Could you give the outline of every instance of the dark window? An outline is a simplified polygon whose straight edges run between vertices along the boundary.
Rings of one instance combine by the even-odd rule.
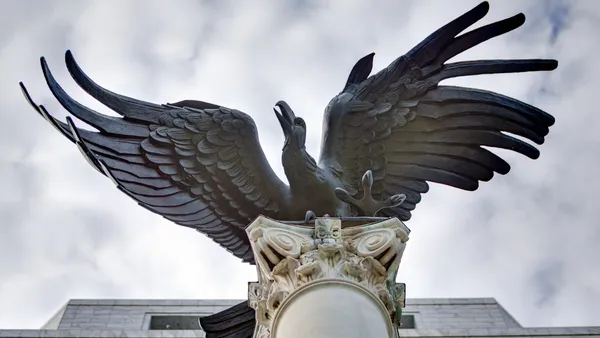
[[[401,318],[400,329],[415,329],[415,322],[414,315],[402,315]]]
[[[155,315],[151,317],[150,324],[150,330],[200,330],[201,328],[199,322],[200,316],[180,315]]]

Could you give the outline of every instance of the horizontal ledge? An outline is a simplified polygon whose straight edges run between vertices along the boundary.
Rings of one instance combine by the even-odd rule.
[[[553,328],[491,329],[441,329],[437,330],[401,329],[401,336],[416,337],[463,337],[467,336],[472,337],[532,337],[541,336],[545,337],[552,336],[558,337],[563,336],[567,336],[571,337],[576,336],[596,336],[600,337],[600,327],[559,327]],[[100,332],[105,332],[108,334],[103,337],[145,337],[168,336],[204,337],[204,332],[200,330],[130,330],[108,329],[104,330],[100,329],[91,330],[71,329],[63,329],[59,330],[0,330],[0,337],[56,337],[81,336],[83,337],[96,335]]]
[[[363,222],[361,223],[379,222],[388,219],[387,217],[337,217],[331,216],[331,218],[335,218],[339,219],[343,222]],[[274,220],[276,221],[284,224],[299,225],[310,224],[314,224],[315,220],[313,219],[306,222],[304,220],[292,221],[288,221]],[[327,218],[325,217],[316,217],[319,218]]]

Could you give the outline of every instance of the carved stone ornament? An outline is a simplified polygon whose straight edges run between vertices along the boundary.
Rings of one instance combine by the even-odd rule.
[[[255,257],[258,273],[259,283],[249,283],[249,305],[256,310],[256,318],[257,324],[254,337],[271,337],[271,330],[278,311],[290,296],[312,283],[325,281],[349,283],[361,288],[374,296],[386,313],[389,321],[398,325],[400,312],[405,304],[404,284],[394,282],[410,230],[395,217],[372,223],[344,227],[341,220],[337,218],[316,218],[314,227],[286,224],[261,216],[246,228]]]

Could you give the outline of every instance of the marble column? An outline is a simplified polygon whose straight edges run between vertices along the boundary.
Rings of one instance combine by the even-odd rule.
[[[397,337],[399,320],[405,299],[404,284],[395,282],[398,269],[410,230],[398,218],[363,220],[342,220],[335,218],[317,218],[314,225],[293,225],[280,222],[261,216],[246,228],[254,252],[258,274],[258,283],[249,284],[249,303],[256,311],[257,322],[254,338],[374,338]]]

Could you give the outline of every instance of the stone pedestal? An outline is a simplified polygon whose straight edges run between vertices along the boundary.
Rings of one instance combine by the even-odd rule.
[[[316,218],[314,226],[286,224],[260,216],[246,228],[255,256],[259,282],[249,284],[249,305],[256,310],[256,321],[255,338],[338,338],[390,338],[397,337],[399,319],[404,305],[404,284],[395,283],[398,268],[408,238],[409,230],[399,219],[375,219],[371,222],[345,221],[335,218]]]

